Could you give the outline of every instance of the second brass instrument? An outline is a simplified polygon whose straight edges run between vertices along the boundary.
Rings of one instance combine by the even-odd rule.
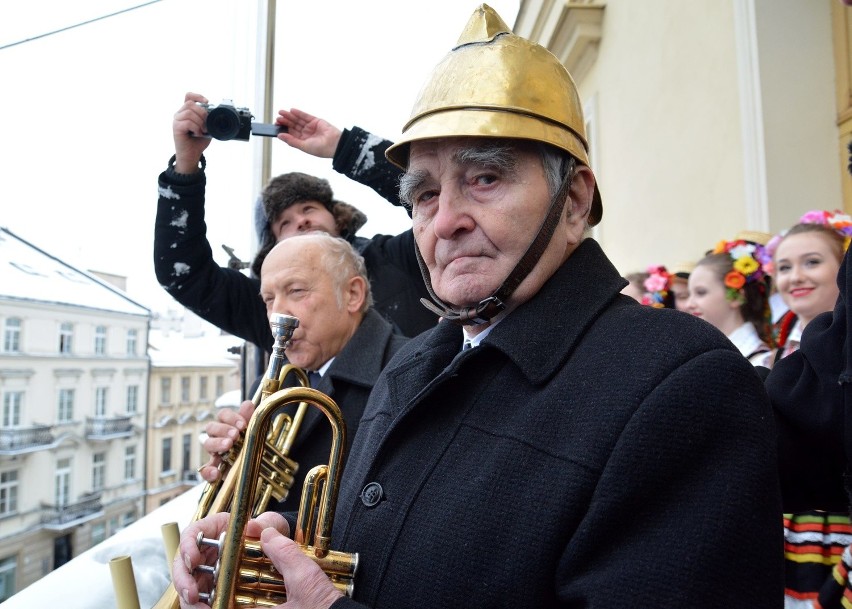
[[[261,514],[272,500],[283,501],[291,487],[298,464],[289,457],[290,450],[295,439],[308,406],[302,402],[292,417],[282,412],[276,417],[267,434],[260,451],[260,480],[251,499],[253,504],[252,515]],[[288,375],[293,374],[302,387],[308,387],[309,382],[304,370],[286,363],[285,351],[300,321],[295,317],[274,313],[269,316],[274,339],[273,348],[266,371],[252,399],[256,407],[265,399],[279,390]],[[191,522],[195,522],[208,515],[231,510],[236,484],[235,472],[239,470],[244,459],[243,440],[242,436],[235,441],[233,447],[223,456],[219,469],[220,476],[215,483],[205,483]],[[179,599],[173,585],[169,586],[153,609],[179,609]]]

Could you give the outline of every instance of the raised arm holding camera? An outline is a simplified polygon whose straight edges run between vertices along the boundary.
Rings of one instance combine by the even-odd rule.
[[[183,305],[217,327],[269,351],[272,337],[263,304],[258,297],[259,281],[235,269],[219,266],[215,261],[206,234],[205,214],[206,164],[203,154],[212,141],[208,134],[208,99],[201,94],[187,93],[173,120],[175,153],[167,169],[159,175],[159,198],[154,241],[154,264],[158,280],[165,290]],[[369,239],[355,235],[366,221],[366,216],[354,207],[336,199],[328,182],[324,179],[292,171],[273,178],[261,194],[263,230],[258,264],[275,243],[291,235],[312,230],[321,230],[347,239],[365,259],[374,296],[375,310],[393,324],[399,334],[413,336],[435,325],[438,317],[420,305],[420,299],[428,296],[414,252],[412,232],[408,230],[398,235],[377,235]],[[395,191],[399,170],[380,175],[364,171],[362,182],[381,193]],[[357,166],[349,149],[343,151],[341,163]],[[260,126],[278,132],[284,123]]]

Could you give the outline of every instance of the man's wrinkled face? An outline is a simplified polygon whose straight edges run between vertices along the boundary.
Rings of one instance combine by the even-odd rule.
[[[459,138],[453,139],[415,141],[411,144],[408,169],[403,180],[403,198],[411,203],[415,238],[429,272],[433,289],[441,300],[456,306],[471,306],[488,297],[503,283],[533,240],[544,218],[551,199],[539,153],[531,146],[495,144],[485,139]],[[548,248],[536,268],[519,287],[514,296],[520,303],[536,292],[564,258],[567,238],[566,223],[560,221]]]
[[[266,305],[267,313],[281,313],[299,318],[299,324],[285,353],[290,363],[307,370],[317,370],[340,351],[354,333],[357,323],[353,325],[352,316],[347,314],[347,301],[339,302],[337,286],[322,259],[322,248],[315,244],[294,243],[291,239],[277,244],[264,261],[261,273],[261,297]]]
[[[319,230],[335,236],[339,236],[334,217],[326,207],[317,201],[304,201],[291,205],[282,211],[271,225],[271,230],[277,241],[299,234]]]

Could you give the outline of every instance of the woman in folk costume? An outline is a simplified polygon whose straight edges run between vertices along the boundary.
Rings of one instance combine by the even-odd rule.
[[[789,356],[800,348],[803,330],[819,315],[833,310],[839,297],[838,273],[852,233],[852,218],[839,212],[813,210],[804,214],[794,226],[774,237],[766,246],[772,261],[765,267],[773,275],[775,287],[789,310],[781,321],[777,350],[773,362]],[[785,541],[785,591],[788,607],[809,606],[816,601],[821,589],[826,600],[830,598],[839,599],[842,590],[832,576],[832,569],[847,569],[840,561],[844,550],[852,541],[852,523],[845,505],[838,506],[813,500],[807,510],[784,513]],[[809,409],[812,403],[802,404],[803,409]]]

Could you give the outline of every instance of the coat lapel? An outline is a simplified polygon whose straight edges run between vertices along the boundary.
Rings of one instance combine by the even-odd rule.
[[[382,370],[384,351],[392,332],[391,326],[383,321],[380,315],[371,308],[367,313],[353,336],[336,357],[316,388],[335,400],[335,389],[343,384],[356,385],[371,389]],[[301,428],[306,436],[317,425],[325,421],[325,415],[317,408],[311,408],[306,412]]]

